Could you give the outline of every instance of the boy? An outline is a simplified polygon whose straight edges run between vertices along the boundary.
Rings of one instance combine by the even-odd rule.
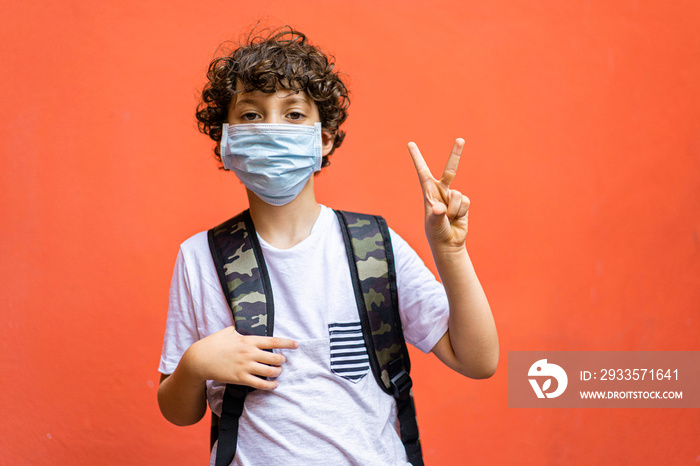
[[[157,399],[164,417],[178,426],[196,423],[205,415],[207,401],[215,413],[220,413],[226,383],[252,387],[239,420],[235,464],[407,464],[407,456],[397,432],[396,400],[382,391],[361,363],[350,372],[336,371],[330,363],[329,332],[338,325],[351,329],[359,320],[343,241],[334,211],[316,202],[312,174],[329,164],[329,157],[342,142],[345,134],[339,129],[346,117],[347,91],[328,58],[297,31],[287,28],[266,37],[253,38],[229,55],[213,60],[197,114],[201,130],[220,143],[214,151],[227,169],[233,170],[246,187],[250,214],[268,269],[274,297],[274,337],[244,336],[237,333],[209,251],[206,232],[195,235],[181,245],[172,281],[164,345],[159,370],[162,375]],[[406,340],[425,352],[432,351],[444,364],[467,377],[482,378],[492,376],[498,361],[498,340],[492,315],[465,248],[469,199],[448,187],[455,175],[464,140],[457,139],[441,179],[434,179],[415,144],[408,145],[424,193],[425,231],[443,284],[438,283],[412,249],[392,230],[391,241],[394,252],[401,319]],[[214,465],[217,446],[210,457]]]

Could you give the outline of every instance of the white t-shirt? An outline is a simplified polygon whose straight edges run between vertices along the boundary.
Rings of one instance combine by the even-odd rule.
[[[331,366],[331,343],[339,323],[346,331],[359,321],[345,248],[337,218],[331,209],[323,207],[308,237],[288,250],[275,248],[258,236],[270,276],[274,301],[274,335],[299,341],[299,349],[279,351],[287,357],[275,391],[254,391],[247,395],[240,420],[236,458],[233,464],[346,465],[407,465],[405,451],[399,437],[395,400],[379,387],[368,366],[353,363],[351,372],[343,372],[343,358],[335,356]],[[224,296],[209,250],[206,231],[187,239],[180,247],[171,284],[167,322],[159,372],[171,375],[186,349],[196,341],[233,324],[231,312]],[[390,229],[396,269],[399,307],[405,340],[427,354],[448,330],[448,305],[444,289],[406,242]],[[220,415],[225,385],[207,380],[207,399],[212,410]],[[213,466],[216,452],[215,447],[211,459]]]

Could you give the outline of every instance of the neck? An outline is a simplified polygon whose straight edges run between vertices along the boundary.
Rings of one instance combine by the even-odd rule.
[[[308,237],[320,212],[320,206],[315,199],[312,175],[300,194],[291,202],[283,206],[274,206],[262,201],[259,197],[249,190],[247,191],[251,216],[257,232],[266,242],[275,247],[281,249],[290,248]]]

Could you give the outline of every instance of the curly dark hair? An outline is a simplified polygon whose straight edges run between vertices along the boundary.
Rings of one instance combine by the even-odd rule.
[[[346,133],[338,128],[346,120],[349,103],[348,90],[334,67],[333,56],[329,57],[316,47],[308,43],[307,36],[288,26],[263,33],[252,32],[244,43],[212,61],[209,66],[207,74],[208,81],[203,90],[196,114],[199,130],[218,143],[221,138],[223,125],[227,119],[229,106],[234,94],[257,90],[273,94],[280,89],[305,92],[317,105],[323,128],[333,135],[333,146],[329,155],[342,144]],[[217,143],[214,150],[217,159],[221,162],[220,148]],[[329,166],[329,156],[323,156],[322,167]],[[242,89],[236,88],[240,82]]]

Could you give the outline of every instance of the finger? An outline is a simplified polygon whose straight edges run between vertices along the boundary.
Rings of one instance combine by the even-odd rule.
[[[455,190],[451,190],[449,193],[449,202],[447,208],[447,212],[446,212],[448,219],[452,220],[457,216],[460,209],[461,208],[462,194]]]
[[[250,373],[257,376],[275,378],[279,376],[282,372],[282,366],[275,366],[257,363],[256,363],[251,366]]]
[[[276,380],[267,380],[254,375],[248,374],[242,379],[241,384],[244,385],[249,386],[256,389],[263,390],[272,390],[276,388],[279,384]]]
[[[463,195],[462,194],[462,199],[460,208],[456,218],[460,218],[464,217],[468,215],[470,205],[470,201],[468,197]]]
[[[431,211],[434,217],[440,217],[446,214],[447,210],[447,205],[441,202],[436,202],[431,204]]]
[[[286,357],[279,353],[274,353],[267,351],[261,350],[256,356],[255,360],[260,363],[268,365],[279,366],[286,362]]]
[[[455,177],[457,169],[461,155],[465,142],[463,138],[457,138],[453,146],[451,153],[440,181],[446,185],[449,186]]]
[[[290,339],[274,337],[251,337],[254,345],[261,349],[297,349],[299,344],[295,341]]]
[[[414,142],[408,142],[408,149],[411,156],[418,175],[422,187],[428,182],[434,179],[420,151],[417,146]]]

